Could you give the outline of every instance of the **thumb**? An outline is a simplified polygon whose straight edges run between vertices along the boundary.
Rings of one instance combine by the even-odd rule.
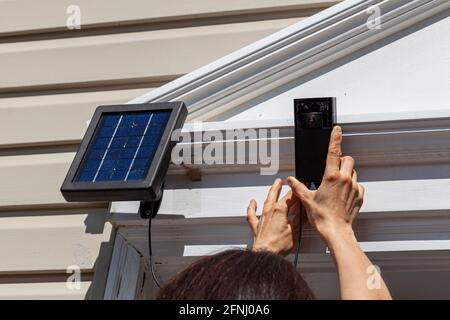
[[[289,177],[288,177],[286,181],[292,190],[293,193],[300,199],[302,203],[305,207],[309,207],[309,203],[311,195],[311,191],[302,183],[295,178],[291,176]]]
[[[256,236],[259,222],[258,216],[257,218],[256,213],[257,206],[256,201],[253,199],[252,199],[247,209],[247,221],[252,231],[254,236]]]

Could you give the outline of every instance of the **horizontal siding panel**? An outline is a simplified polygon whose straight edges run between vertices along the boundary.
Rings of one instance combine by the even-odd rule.
[[[151,1],[145,0],[98,0],[94,2],[90,0],[80,0],[75,3],[80,7],[82,28],[86,28],[101,25],[112,26],[123,25],[127,23],[152,22],[196,18],[204,16],[209,16],[213,17],[233,14],[269,12],[307,8],[319,8],[333,4],[338,1],[320,0],[265,0],[235,0],[221,1],[199,0],[155,0]],[[37,1],[13,0],[13,1],[0,1],[0,34],[13,34],[43,30],[65,29],[68,16],[66,9],[75,2],[68,0],[45,0]]]
[[[37,205],[60,204],[65,202],[60,192],[60,187],[70,165],[75,153],[55,153],[53,154],[42,154],[0,157],[0,175],[2,182],[0,197],[0,207],[27,205]]]
[[[78,93],[73,93],[0,99],[0,148],[6,148],[24,145],[38,145],[56,143],[62,143],[70,141],[80,141],[86,129],[87,122],[92,116],[96,107],[100,105],[124,103],[151,90],[149,87],[145,89],[136,89]]]
[[[140,78],[165,79],[169,76],[184,74],[207,63],[294,23],[300,20],[296,18],[207,26],[97,36],[0,44],[0,70],[9,76],[0,78],[0,92],[16,91],[24,87],[37,87],[78,83],[92,83],[97,81],[99,85],[104,81],[113,81],[119,79],[130,80]]]
[[[42,300],[83,300],[85,297],[91,284],[89,281],[81,281],[81,289],[68,289],[65,282],[53,282],[31,283],[14,283],[0,284],[0,300]]]
[[[111,225],[105,222],[106,214],[106,209],[82,209],[77,209],[78,214],[65,215],[63,209],[60,215],[17,217],[0,217],[0,256],[5,258],[0,260],[0,273],[9,273],[53,271],[59,271],[66,272],[68,266],[77,265],[84,271],[92,271],[100,251],[105,248],[101,244],[110,241]]]

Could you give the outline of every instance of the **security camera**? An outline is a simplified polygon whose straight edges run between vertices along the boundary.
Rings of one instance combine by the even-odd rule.
[[[335,113],[336,102],[335,98],[323,97],[325,98],[317,98],[295,99],[294,104],[295,134],[295,163],[296,177],[301,181],[308,184],[314,183],[317,188],[320,184],[324,172],[329,141],[332,128],[335,123],[336,111]]]

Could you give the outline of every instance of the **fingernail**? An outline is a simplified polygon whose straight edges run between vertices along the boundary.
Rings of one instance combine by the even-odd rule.
[[[292,186],[291,176],[290,178],[289,176],[286,180],[286,183],[290,186]]]

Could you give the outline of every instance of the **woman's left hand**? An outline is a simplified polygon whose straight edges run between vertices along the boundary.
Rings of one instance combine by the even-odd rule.
[[[288,192],[283,198],[279,200],[280,193],[282,188],[282,180],[277,178],[270,189],[262,211],[262,215],[259,219],[256,214],[257,204],[255,200],[251,200],[247,210],[247,220],[254,236],[253,250],[265,250],[285,256],[291,253],[297,242],[299,232],[300,218],[300,202],[297,197],[292,194],[292,192]]]

